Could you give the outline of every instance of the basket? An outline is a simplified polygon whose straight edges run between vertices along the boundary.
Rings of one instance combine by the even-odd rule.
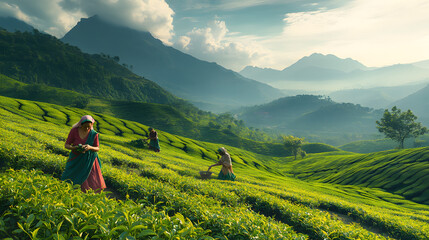
[[[201,171],[199,172],[202,179],[210,179],[213,172],[207,171]]]

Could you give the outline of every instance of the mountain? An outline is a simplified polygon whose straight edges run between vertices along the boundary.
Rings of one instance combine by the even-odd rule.
[[[33,27],[24,22],[12,17],[0,17],[0,28],[2,28],[10,32],[20,31],[21,32],[31,32],[35,29]]]
[[[381,87],[362,89],[351,89],[335,91],[328,94],[331,98],[333,100],[337,102],[345,102],[350,103],[359,104],[363,106],[374,108],[385,108],[394,102],[399,100],[423,88],[427,84],[421,83],[423,84],[412,84],[400,86],[392,87]]]
[[[205,62],[167,46],[147,32],[138,31],[108,23],[95,16],[87,19],[83,19],[62,38],[63,41],[80,48],[85,52],[92,53],[102,53],[119,57],[122,63],[129,65],[136,74],[146,77],[156,82],[165,89],[182,98],[190,100],[200,107],[211,106],[217,108],[212,110],[225,110],[231,107],[264,103],[275,99],[283,95],[279,90],[257,81],[246,78],[235,72],[224,68],[215,63]]]
[[[313,53],[312,55],[304,57],[299,60],[295,63],[285,69],[281,72],[301,71],[305,71],[305,70],[313,68],[318,69],[331,70],[348,73],[357,70],[367,70],[368,68],[359,62],[350,58],[344,59],[339,58],[331,54],[325,55],[317,53]]]
[[[424,61],[413,64],[399,64],[378,68],[371,68],[351,59],[341,59],[332,55],[312,54],[312,55],[301,59],[292,65],[280,71],[271,69],[263,69],[252,67],[246,67],[240,73],[244,76],[263,82],[280,89],[304,89],[308,91],[320,91],[329,92],[333,90],[337,90],[357,88],[365,88],[397,86],[414,83],[421,83],[429,80],[429,71],[428,64]]]
[[[429,85],[427,85],[427,86],[418,91],[391,104],[389,107],[397,106],[399,108],[403,111],[405,111],[409,109],[418,117],[417,121],[422,122],[422,124],[428,127],[429,127],[429,111],[428,113],[429,105]]]
[[[327,80],[344,76],[347,73],[358,70],[367,70],[367,67],[355,60],[349,58],[343,59],[337,57],[331,54],[325,55],[317,53],[302,58],[295,63],[281,71],[268,68],[261,69],[261,68],[247,66],[239,73],[244,76],[264,82],[269,83],[284,80],[301,81],[318,79],[323,80],[323,79]]]
[[[423,60],[425,61],[421,61],[414,63],[412,63],[412,65],[422,68],[429,68],[429,60]]]
[[[376,110],[349,103],[337,103],[333,101],[328,97],[309,95],[297,95],[297,96],[281,98],[267,104],[241,109],[236,112],[238,118],[243,120],[249,126],[260,128],[280,134],[289,134],[310,137],[320,136],[317,140],[333,145],[340,144],[344,144],[345,138],[349,141],[354,141],[352,134],[363,136],[376,134],[375,121],[383,115],[383,110]],[[338,141],[341,137],[343,141]],[[347,135],[351,137],[345,137]]]

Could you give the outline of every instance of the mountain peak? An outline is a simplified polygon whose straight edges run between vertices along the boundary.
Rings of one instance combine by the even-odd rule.
[[[244,77],[232,71],[215,64],[200,60],[171,47],[164,45],[160,40],[155,38],[148,32],[140,31],[114,24],[100,17],[94,16],[90,18],[83,19],[63,37],[62,41],[78,47],[88,53],[102,53],[120,57],[120,61],[132,67],[133,72],[157,83],[162,87],[179,97],[192,101],[201,107],[205,107],[209,104],[217,108],[204,109],[214,111],[225,111],[227,107],[232,108],[244,105],[259,104],[283,96],[280,91],[270,86]],[[220,85],[229,86],[225,91],[218,92],[216,87]]]
[[[368,68],[359,62],[350,58],[342,59],[332,54],[325,55],[320,53],[314,53],[309,56],[305,56],[289,67],[284,69],[283,72],[287,69],[296,69],[317,68],[321,68],[340,71],[345,72],[349,72],[357,70],[365,70]]]

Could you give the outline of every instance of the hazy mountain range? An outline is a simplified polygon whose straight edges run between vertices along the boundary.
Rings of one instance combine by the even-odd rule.
[[[305,57],[288,67],[282,70],[276,70],[267,68],[247,67],[240,72],[243,76],[267,83],[277,88],[290,90],[297,89],[328,92],[337,90],[358,88],[361,89],[365,88],[384,87],[398,86],[406,84],[412,84],[425,82],[429,82],[429,61],[424,61],[413,64],[400,64],[378,68],[373,68],[367,67],[355,60],[349,59],[342,59],[332,55],[325,55],[316,53],[309,56]]]
[[[240,106],[258,104],[270,101],[282,96],[281,91],[270,86],[244,77],[233,71],[226,69],[215,63],[203,61],[165,45],[159,40],[154,38],[150,33],[133,30],[129,28],[112,25],[95,16],[87,19],[83,19],[61,39],[65,42],[77,46],[85,52],[92,53],[102,53],[120,57],[120,62],[131,66],[133,72],[146,78],[150,79],[177,96],[189,100],[204,110],[223,111]]]
[[[363,106],[374,108],[387,108],[393,103],[414,93],[425,87],[428,83],[422,83],[418,84],[410,84],[392,87],[379,87],[363,89],[352,89],[336,91],[328,93],[332,100],[339,102],[343,102],[350,103],[359,104]]]

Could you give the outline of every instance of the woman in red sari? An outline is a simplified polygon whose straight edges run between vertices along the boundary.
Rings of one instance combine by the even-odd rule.
[[[74,124],[69,134],[65,144],[65,148],[71,150],[67,161],[66,168],[63,173],[61,179],[70,181],[74,184],[80,184],[83,192],[92,189],[96,191],[100,191],[106,187],[101,171],[101,163],[97,153],[99,150],[99,140],[98,133],[93,129],[94,119],[89,115],[84,115],[78,123]]]

